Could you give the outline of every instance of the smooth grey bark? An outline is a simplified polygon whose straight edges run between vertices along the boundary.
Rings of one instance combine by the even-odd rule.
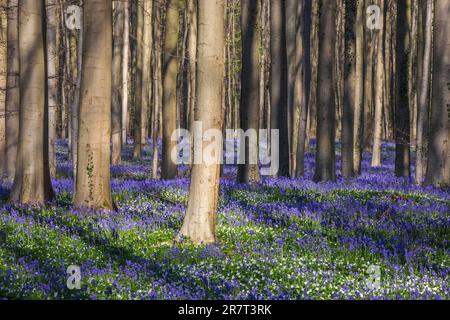
[[[20,124],[18,149],[14,182],[10,196],[10,202],[25,204],[42,204],[52,199],[54,195],[50,177],[48,153],[48,126],[47,81],[46,75],[47,67],[46,47],[45,0],[20,0],[19,5],[19,37],[20,89]]]

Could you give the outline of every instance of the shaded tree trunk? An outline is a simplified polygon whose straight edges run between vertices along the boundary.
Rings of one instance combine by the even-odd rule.
[[[122,60],[122,79],[123,83],[122,88],[122,95],[121,93],[122,100],[121,104],[122,108],[121,125],[122,123],[122,144],[125,145],[127,144],[128,132],[128,108],[129,94],[128,90],[129,86],[128,84],[129,78],[129,65],[130,45],[129,40],[130,32],[129,5],[128,0],[123,1],[122,7],[123,6],[124,23],[123,28],[123,37]]]
[[[45,14],[45,0],[21,0],[19,4],[19,44],[20,52],[19,56],[20,70],[20,126],[18,150],[14,182],[10,196],[10,201],[25,204],[33,203],[42,204],[53,199],[53,191],[50,177],[48,153],[48,107],[46,99],[47,87],[46,68],[47,60],[45,47],[46,37]]]
[[[216,228],[219,191],[220,163],[222,152],[222,141],[209,142],[203,141],[203,134],[206,130],[213,129],[220,134],[222,130],[223,120],[222,105],[224,66],[224,0],[198,0],[198,34],[197,87],[197,106],[194,120],[203,122],[202,136],[193,139],[200,139],[200,143],[204,148],[208,147],[212,153],[208,153],[211,158],[209,163],[204,160],[199,164],[194,164],[192,169],[191,182],[187,212],[182,228],[178,236],[179,239],[187,237],[195,243],[207,243],[216,241]]]
[[[0,3],[0,179],[4,178],[3,177],[6,159],[5,160],[6,152],[6,96],[7,74],[7,0],[1,0]]]
[[[446,1],[435,1],[435,7],[434,38],[433,79],[431,117],[430,141],[429,146],[428,159],[427,182],[432,184],[437,187],[450,187],[450,84],[450,25],[448,22],[448,15],[450,11],[450,2]]]
[[[241,129],[245,131],[250,130],[254,130],[255,136],[247,141],[245,136],[241,136],[241,147],[240,152],[245,156],[245,163],[238,166],[238,181],[242,183],[249,183],[253,184],[259,182],[260,178],[259,171],[259,162],[258,158],[259,154],[259,97],[259,93],[260,60],[259,56],[260,40],[258,32],[260,24],[259,15],[259,2],[252,0],[243,0],[241,5],[242,15],[242,48],[241,93],[240,110],[240,115]],[[242,149],[242,144],[245,144],[245,149]],[[254,142],[254,146],[250,144]]]
[[[134,141],[133,158],[136,160],[141,159],[142,155],[142,126],[143,120],[142,118],[143,102],[145,100],[143,86],[143,75],[144,53],[144,37],[143,39],[145,25],[144,24],[144,0],[140,0],[135,3],[137,7],[135,48],[136,52],[135,66],[134,96],[134,112],[133,135]]]
[[[335,148],[335,105],[333,79],[333,74],[336,38],[335,33],[335,25],[336,1],[322,1],[321,12],[319,23],[319,59],[317,99],[317,141],[316,164],[314,179],[316,181],[334,181],[336,177]]]
[[[86,0],[84,6],[84,13],[83,32],[85,36],[85,45],[83,49],[83,61],[81,89],[80,118],[79,124],[77,174],[75,201],[75,206],[113,209],[110,185],[110,156],[111,122],[111,81],[112,59],[112,2],[108,0]]]
[[[172,141],[172,135],[177,128],[176,88],[178,68],[177,47],[178,41],[179,25],[178,0],[167,0],[167,9],[164,52],[163,77],[163,95],[162,116],[164,125],[163,128],[163,140],[161,177],[166,180],[175,178],[178,174],[177,169],[177,164],[173,161],[171,156],[172,152],[177,146],[177,141]]]

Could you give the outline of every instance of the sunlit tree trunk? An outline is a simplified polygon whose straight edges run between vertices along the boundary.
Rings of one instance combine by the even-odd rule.
[[[240,112],[241,129],[245,131],[253,129],[256,136],[255,144],[251,146],[252,139],[242,139],[240,143],[245,143],[245,149],[242,150],[245,157],[245,163],[238,166],[238,181],[242,183],[258,183],[260,178],[259,171],[259,163],[258,159],[259,151],[258,147],[259,129],[259,85],[260,67],[259,50],[260,46],[259,27],[260,23],[259,16],[259,1],[249,0],[243,0],[241,5],[242,15],[242,46],[243,50],[242,55],[241,86],[241,93]],[[253,149],[253,153],[249,152]]]
[[[415,180],[416,184],[422,184],[426,176],[427,160],[428,146],[429,118],[430,88],[432,44],[433,22],[433,1],[427,1],[426,6],[425,39],[425,45],[423,57],[423,63],[418,106],[417,135],[417,139],[416,148],[417,152],[416,157],[416,165]]]
[[[19,5],[19,44],[20,52],[19,56],[20,70],[20,128],[18,150],[14,182],[10,196],[10,201],[24,204],[33,203],[41,204],[53,199],[53,191],[50,178],[48,152],[48,107],[46,99],[47,94],[46,59],[45,41],[46,37],[45,14],[45,0],[20,0]]]
[[[114,8],[113,9],[114,14],[113,25],[114,23],[113,32],[113,38],[112,83],[112,126],[111,130],[112,134],[111,141],[112,139],[112,164],[121,164],[122,134],[122,96],[121,98],[123,81],[122,78],[123,75],[121,65],[122,61],[123,39],[124,16],[123,7],[123,1],[113,1]]]
[[[144,8],[143,35],[143,40],[142,47],[143,53],[142,57],[143,61],[142,70],[142,98],[141,121],[141,142],[143,147],[147,145],[147,141],[149,128],[149,116],[150,94],[151,84],[150,80],[151,62],[151,46],[153,41],[152,36],[152,6],[150,0],[144,0],[143,3]]]
[[[50,173],[52,177],[56,177],[56,151],[57,129],[57,113],[59,105],[60,105],[58,71],[59,65],[59,44],[58,42],[59,36],[58,32],[59,28],[59,20],[57,1],[55,0],[47,0],[47,61],[48,69],[47,73],[48,81],[48,104],[49,112],[48,110],[49,134],[49,157]]]
[[[6,139],[5,160],[4,175],[5,179],[12,181],[15,175],[17,155],[19,132],[20,97],[19,68],[18,15],[18,0],[8,0],[7,25],[7,75],[6,98],[6,118]]]
[[[354,114],[354,126],[353,133],[354,131],[353,142],[354,146],[353,151],[353,162],[354,174],[359,175],[361,174],[362,146],[363,135],[364,111],[364,56],[365,54],[364,50],[365,34],[364,30],[365,26],[364,14],[365,6],[364,0],[357,0],[356,25],[356,47],[355,62],[356,66],[355,77],[355,91]]]
[[[433,78],[430,139],[428,157],[427,181],[437,187],[450,187],[450,26],[448,19],[450,8],[450,1],[435,1],[434,41]]]
[[[321,8],[321,13],[319,23],[319,61],[317,99],[317,141],[316,164],[314,179],[316,181],[334,181],[336,177],[335,148],[335,105],[333,79],[333,74],[336,36],[335,35],[335,23],[336,1],[323,0]]]
[[[373,150],[372,155],[372,167],[381,167],[381,149],[383,129],[383,112],[384,94],[383,90],[384,80],[384,65],[383,52],[384,54],[383,45],[384,38],[383,35],[384,25],[384,21],[383,17],[380,17],[381,25],[381,29],[376,31],[377,42],[376,49],[376,62],[375,85],[375,105],[374,128]],[[382,14],[384,14],[384,0],[379,0],[378,5],[380,8]]]
[[[85,45],[83,51],[83,61],[81,89],[80,118],[79,125],[77,175],[75,201],[76,206],[112,209],[113,205],[110,188],[110,155],[111,121],[111,88],[112,52],[112,2],[108,0],[86,0],[84,4],[84,13],[83,32],[85,36]]]
[[[161,177],[166,180],[175,178],[178,174],[177,169],[177,164],[173,161],[171,156],[172,152],[177,146],[177,142],[172,140],[172,136],[177,128],[176,123],[177,118],[176,97],[176,88],[178,68],[177,48],[179,28],[179,23],[178,0],[168,0],[167,5],[164,53],[163,76],[163,103],[162,107],[163,127],[163,137],[162,160]]]
[[[203,122],[203,130],[201,139],[203,148],[208,146],[213,149],[209,154],[211,158],[209,164],[204,158],[201,164],[194,164],[192,170],[188,205],[186,217],[178,238],[186,237],[195,243],[210,243],[216,240],[216,228],[219,191],[220,161],[222,153],[222,142],[211,142],[203,141],[203,131],[213,129],[220,133],[223,125],[222,103],[224,68],[224,0],[198,0],[198,40],[197,81],[197,106],[194,120]]]
[[[153,87],[154,97],[153,120],[153,130],[152,137],[153,141],[152,152],[152,179],[158,179],[159,157],[159,148],[158,144],[160,135],[161,127],[161,80],[162,76],[161,65],[161,29],[157,27],[153,29],[154,36],[153,47],[154,54],[152,55],[153,63]],[[158,2],[153,2],[153,10],[154,20],[159,21],[160,17],[160,8]]]
[[[278,176],[283,176],[287,177],[290,175],[289,164],[289,149],[288,112],[288,96],[287,98],[288,76],[287,51],[286,46],[286,30],[285,7],[285,0],[271,0],[271,35],[270,39],[271,55],[270,89],[271,97],[271,130],[279,130],[279,167]]]

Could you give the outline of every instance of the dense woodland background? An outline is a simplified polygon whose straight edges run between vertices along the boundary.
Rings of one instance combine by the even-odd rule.
[[[152,141],[152,178],[166,180],[176,178],[179,172],[169,156],[176,142],[170,140],[176,128],[190,129],[194,120],[205,121],[210,128],[280,129],[280,177],[302,177],[305,171],[305,156],[312,140],[317,142],[314,181],[335,181],[338,174],[348,179],[360,175],[363,150],[372,152],[372,168],[381,166],[382,141],[395,141],[395,175],[443,188],[450,186],[450,154],[449,149],[450,123],[450,1],[388,0],[299,1],[295,0],[160,0],[156,1],[58,0],[1,0],[0,43],[0,170],[5,181],[14,181],[9,201],[24,203],[42,203],[54,198],[50,178],[56,176],[56,144],[59,139],[67,139],[74,170],[76,205],[106,208],[115,208],[111,198],[109,164],[120,164],[123,146],[133,144],[133,159],[141,159],[143,147]],[[187,220],[206,214],[213,226],[218,193],[220,166],[194,166],[192,170],[191,197]],[[261,179],[258,165],[239,165],[237,180],[253,185]],[[190,233],[199,240],[214,240],[213,229],[207,234]],[[341,157],[336,157],[337,149],[341,150]],[[338,161],[342,170],[335,170]]]

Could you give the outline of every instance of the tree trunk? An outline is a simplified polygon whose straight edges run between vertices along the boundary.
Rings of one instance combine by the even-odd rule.
[[[6,96],[7,74],[7,0],[0,0],[0,178],[2,180],[4,172],[6,159],[5,160],[6,150]]]
[[[124,9],[122,1],[117,0],[113,2],[114,17],[113,22],[114,26],[113,29],[113,38],[112,83],[112,126],[111,130],[112,136],[111,138],[112,142],[112,164],[116,165],[121,163],[122,135],[122,98],[121,96],[122,92],[122,86],[123,82],[122,77],[123,75],[121,65],[122,61],[123,39],[124,15],[123,9]]]
[[[188,54],[189,76],[189,129],[191,133],[193,132],[194,118],[195,111],[196,105],[196,71],[197,49],[197,0],[188,0],[188,29]],[[191,137],[191,159],[193,155],[193,141]]]
[[[298,70],[297,69],[295,96],[296,103],[300,111],[300,115],[298,131],[296,170],[296,176],[300,177],[304,176],[305,170],[305,146],[307,138],[307,128],[309,104],[311,81],[311,38],[310,34],[311,30],[311,12],[312,8],[311,1],[300,1],[297,8],[297,28],[296,51],[296,55]]]
[[[153,41],[152,36],[152,6],[149,0],[144,0],[143,6],[144,4],[143,38],[142,47],[143,52],[142,81],[142,97],[141,120],[141,143],[143,147],[147,145],[148,134],[149,128],[149,116],[150,94],[151,83],[150,78],[150,74],[151,70],[150,66],[151,62],[151,46]]]
[[[8,0],[7,42],[7,75],[6,98],[6,147],[4,175],[5,179],[12,181],[15,175],[18,145],[19,135],[20,96],[19,65],[19,51],[18,28],[18,0]]]
[[[365,5],[364,0],[357,0],[356,27],[356,55],[355,87],[354,117],[353,154],[353,166],[355,175],[361,175],[362,145],[363,141],[364,95],[364,64],[365,58],[364,60],[365,51],[364,53],[365,31],[365,22],[364,15]]]
[[[434,37],[433,82],[431,120],[430,143],[428,158],[428,163],[427,182],[432,184],[437,187],[450,188],[450,102],[450,26],[448,22],[448,14],[450,11],[450,2],[446,1],[435,1],[435,8]]]
[[[259,171],[259,163],[258,159],[259,153],[259,93],[260,60],[259,53],[260,43],[259,32],[258,34],[260,24],[259,15],[259,2],[252,0],[243,0],[241,9],[242,11],[242,49],[241,92],[246,94],[241,94],[240,109],[240,115],[241,129],[245,131],[252,130],[256,135],[253,141],[251,133],[247,142],[245,136],[241,136],[241,151],[245,158],[245,164],[240,164],[238,168],[238,181],[242,183],[249,183],[253,184],[259,182],[260,178]],[[245,144],[245,149],[242,151],[242,144]]]
[[[164,124],[163,129],[162,167],[161,174],[162,179],[167,180],[175,178],[178,174],[177,169],[177,164],[173,161],[171,156],[172,152],[177,146],[177,141],[172,141],[172,136],[177,128],[176,123],[177,118],[176,97],[176,88],[178,68],[177,48],[179,28],[178,0],[167,0],[167,6],[166,27],[165,31],[166,33],[164,50],[163,79],[163,110],[162,115]]]
[[[130,45],[129,40],[130,32],[129,5],[128,0],[125,0],[122,5],[123,7],[124,20],[123,31],[122,65],[122,79],[123,83],[122,88],[122,95],[121,93],[122,100],[121,104],[122,108],[121,125],[122,123],[122,144],[125,145],[127,144],[128,134],[128,108],[129,94],[128,90],[129,86],[128,84],[129,78],[129,53]]]
[[[143,102],[145,100],[143,86],[144,88],[143,79],[144,49],[144,27],[145,29],[144,20],[144,0],[140,0],[135,4],[137,8],[135,49],[136,51],[134,93],[135,97],[134,110],[134,118],[133,129],[134,145],[133,158],[138,161],[142,156],[142,126],[143,120],[142,118]]]
[[[46,73],[47,69],[46,65],[47,61],[45,46],[46,33],[45,18],[45,0],[22,0],[19,4],[19,44],[20,52],[19,56],[20,70],[20,126],[19,141],[14,182],[9,201],[25,204],[33,203],[42,204],[53,199],[53,191],[50,178],[48,152],[48,107],[46,99],[47,85]]]
[[[289,164],[289,145],[288,116],[288,99],[287,95],[288,79],[288,71],[286,41],[285,0],[272,0],[271,3],[271,66],[270,79],[271,105],[271,130],[279,130],[279,169],[277,175],[287,177],[290,175]]]
[[[407,2],[411,0],[397,2],[397,31],[396,64],[396,82],[397,92],[395,108],[395,136],[396,146],[395,169],[395,174],[399,177],[410,177],[410,114],[408,90],[408,55],[410,48],[409,34],[407,26]]]
[[[346,178],[351,178],[354,173],[353,165],[354,149],[353,137],[354,119],[354,112],[356,96],[356,43],[357,23],[356,25],[357,4],[358,0],[346,0],[345,5],[345,48],[344,83],[344,100],[342,122],[342,133],[341,137],[342,143],[342,175]]]
[[[335,35],[335,23],[336,1],[322,0],[321,13],[319,23],[319,52],[317,102],[317,140],[316,167],[314,181],[335,181],[336,177],[335,150],[335,105],[333,79],[333,74],[336,36]]]
[[[112,47],[112,2],[108,0],[85,0],[83,30],[86,45],[83,50],[83,66],[82,71],[80,114],[78,144],[77,180],[76,185],[75,205],[82,207],[113,209],[113,205],[110,188],[110,149],[111,127],[111,93]]]
[[[195,243],[208,243],[216,241],[216,229],[219,188],[220,162],[222,153],[222,141],[208,142],[203,140],[203,133],[210,128],[221,134],[223,121],[222,105],[224,65],[224,0],[198,0],[198,34],[199,38],[197,68],[197,104],[195,120],[203,123],[202,137],[195,137],[204,148],[208,147],[212,152],[208,154],[211,159],[206,163],[204,158],[201,164],[193,164],[189,200],[186,217],[178,238],[187,237]]]
[[[381,29],[376,31],[377,42],[376,49],[376,65],[375,88],[375,105],[374,128],[373,150],[372,155],[372,167],[381,167],[381,150],[383,127],[383,111],[384,97],[383,93],[384,79],[384,61],[383,56],[384,52],[383,47],[383,40],[384,20],[381,16],[381,23],[382,21]],[[379,0],[377,5],[381,8],[381,13],[384,14],[384,0]]]
[[[423,60],[422,74],[420,86],[420,92],[418,108],[417,133],[417,139],[416,148],[417,152],[416,159],[416,167],[415,180],[416,184],[421,185],[426,177],[428,146],[429,118],[430,86],[432,52],[433,14],[433,1],[427,1],[426,6],[425,38],[425,44]]]

